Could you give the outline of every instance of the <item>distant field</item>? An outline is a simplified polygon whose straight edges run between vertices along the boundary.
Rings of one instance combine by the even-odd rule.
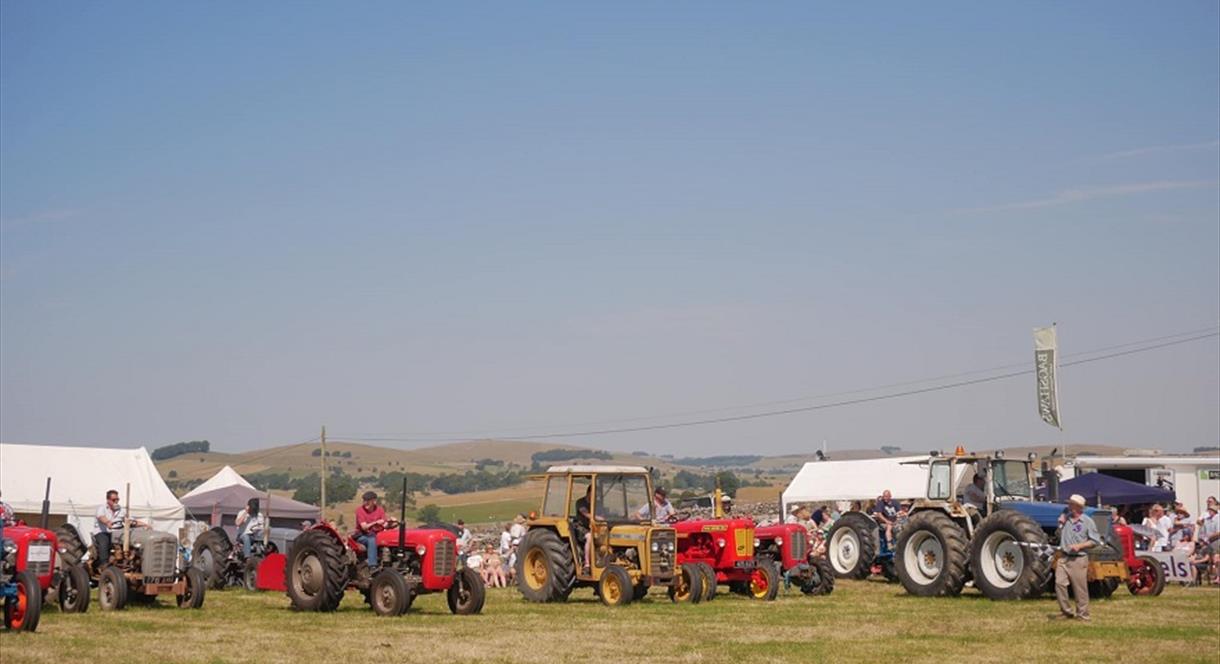
[[[478,503],[441,507],[441,521],[452,523],[462,518],[467,524],[497,523],[510,521],[514,515],[521,513],[528,514],[529,510],[538,510],[539,500],[513,500],[488,503]],[[428,502],[424,501],[419,506]]]
[[[492,589],[482,615],[463,617],[449,615],[442,594],[419,597],[408,615],[385,620],[374,616],[352,592],[337,613],[320,615],[292,611],[283,593],[208,592],[201,611],[180,610],[163,600],[156,607],[133,607],[123,612],[101,613],[94,604],[86,615],[45,614],[38,633],[0,633],[0,658],[6,664],[121,660],[135,662],[281,662],[416,661],[439,662],[589,662],[592,658],[616,662],[925,662],[966,661],[978,663],[1146,661],[1215,663],[1220,649],[1220,590],[1170,588],[1159,598],[1135,598],[1122,591],[1111,600],[1095,602],[1093,623],[1047,621],[1054,601],[992,602],[971,591],[959,598],[925,599],[906,596],[897,585],[871,582],[841,582],[830,597],[808,598],[792,590],[772,604],[721,594],[715,602],[673,606],[659,590],[633,605],[612,610],[598,603],[590,590],[577,590],[566,604],[535,605],[524,602],[515,589]]]

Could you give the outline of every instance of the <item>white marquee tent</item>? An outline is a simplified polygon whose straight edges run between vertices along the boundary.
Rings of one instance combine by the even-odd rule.
[[[236,485],[252,489],[256,488],[230,466],[226,465],[212,477],[182,496],[182,501],[218,489],[227,488]]]
[[[145,448],[119,449],[33,445],[0,443],[0,492],[4,501],[28,520],[41,512],[47,478],[51,478],[50,509],[53,524],[67,522],[76,526],[84,536],[95,531],[95,513],[105,500],[106,491],[112,488],[120,492],[120,500],[125,500],[127,483],[131,488],[131,515],[150,524],[154,529],[177,534],[185,519],[185,508],[166,485]]]
[[[910,462],[926,462],[930,457],[924,455],[870,459],[807,462],[782,493],[783,508],[786,515],[788,505],[795,503],[827,503],[839,501],[861,501],[875,499],[888,489],[895,499],[912,499],[925,496],[928,479],[928,466]]]

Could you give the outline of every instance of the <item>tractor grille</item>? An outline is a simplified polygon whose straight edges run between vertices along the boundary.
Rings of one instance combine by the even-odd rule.
[[[173,539],[164,540],[151,540],[144,548],[142,562],[142,572],[145,577],[170,577],[176,574],[177,541]]]
[[[791,534],[791,539],[790,543],[791,551],[791,557],[798,561],[804,560],[807,554],[806,547],[807,549],[806,533],[802,530],[794,530]]]
[[[674,560],[676,539],[676,533],[671,530],[654,530],[651,535],[651,542],[658,544],[658,551],[650,554],[650,564],[649,575],[667,577],[673,575],[675,568]]]
[[[433,553],[433,573],[437,576],[450,576],[454,574],[456,570],[456,546],[454,541],[446,539],[442,539],[438,541]]]

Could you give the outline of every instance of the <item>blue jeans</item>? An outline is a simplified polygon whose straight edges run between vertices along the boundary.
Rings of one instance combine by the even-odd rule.
[[[249,559],[251,555],[252,541],[250,533],[245,533],[240,536],[244,558]]]
[[[367,554],[366,558],[368,566],[372,568],[377,566],[377,542],[376,533],[368,533],[357,538],[366,548]]]

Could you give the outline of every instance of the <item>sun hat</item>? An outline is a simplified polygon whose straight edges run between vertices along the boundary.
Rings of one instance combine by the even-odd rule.
[[[1079,494],[1073,494],[1068,500],[1069,503],[1075,504],[1081,507],[1085,507],[1087,503],[1085,498]]]

